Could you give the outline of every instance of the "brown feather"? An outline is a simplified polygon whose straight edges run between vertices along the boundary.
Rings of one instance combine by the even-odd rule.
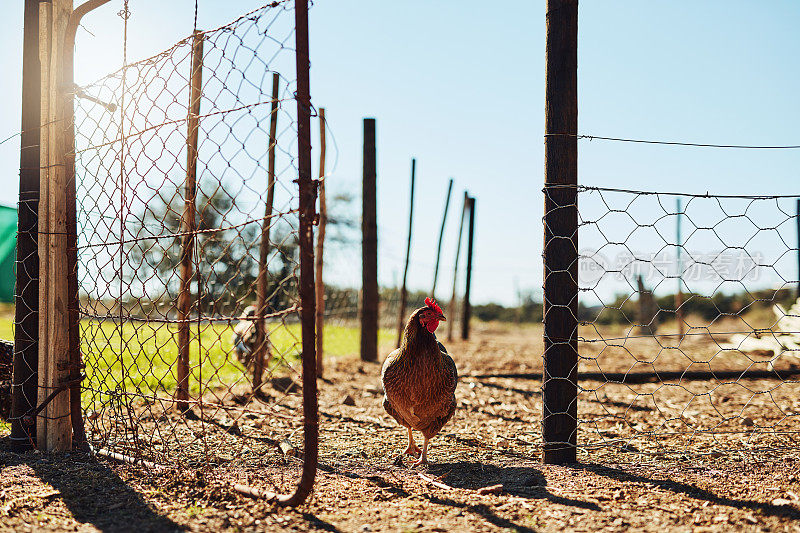
[[[436,435],[453,415],[456,404],[454,393],[457,381],[457,371],[454,361],[446,352],[441,350],[435,335],[421,325],[419,317],[427,308],[421,308],[412,313],[405,327],[400,347],[389,355],[383,365],[382,377],[385,393],[384,406],[388,413],[402,425],[421,431],[428,439]]]

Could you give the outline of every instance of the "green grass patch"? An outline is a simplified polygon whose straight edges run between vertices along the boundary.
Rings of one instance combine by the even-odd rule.
[[[178,332],[175,324],[152,323],[131,321],[120,324],[109,321],[86,320],[81,323],[81,350],[86,369],[84,406],[102,400],[102,392],[111,391],[136,392],[147,396],[171,394],[177,386]],[[250,382],[249,372],[236,358],[232,342],[233,328],[227,324],[193,324],[190,331],[191,340],[190,359],[190,395],[198,395],[210,389],[226,388],[238,383]],[[280,374],[280,369],[298,363],[301,351],[300,324],[271,324],[268,330],[273,355],[269,369]],[[357,356],[360,348],[360,331],[355,325],[326,325],[324,331],[324,346],[326,359]],[[13,339],[13,308],[7,313],[0,312],[0,338]],[[392,349],[396,332],[383,328],[378,334],[381,351],[387,353]]]
[[[177,386],[178,328],[173,324],[134,322],[114,323],[83,322],[82,327],[82,352],[86,366],[87,385],[97,390],[116,390],[137,391],[146,395],[174,391]],[[232,343],[232,329],[226,324],[193,324],[190,330],[190,395],[201,394],[200,385],[212,389],[230,385],[247,379],[247,371],[235,356]],[[296,362],[300,355],[299,324],[274,325],[268,329],[272,349],[271,369]]]

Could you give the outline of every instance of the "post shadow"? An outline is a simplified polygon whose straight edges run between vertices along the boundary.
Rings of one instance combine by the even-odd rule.
[[[158,513],[150,507],[143,497],[127,484],[109,467],[81,452],[54,454],[5,454],[3,462],[5,467],[28,465],[38,478],[59,491],[59,497],[69,510],[76,521],[90,524],[102,531],[156,531],[163,532],[186,531],[185,527]],[[8,445],[4,441],[0,449],[8,452]]]

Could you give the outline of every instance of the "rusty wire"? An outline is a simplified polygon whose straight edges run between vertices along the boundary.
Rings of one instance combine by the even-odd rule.
[[[275,492],[285,491],[281,474],[262,469],[270,460],[301,461],[281,451],[281,442],[301,449],[303,420],[299,310],[298,193],[298,122],[295,104],[296,79],[293,2],[272,2],[214,30],[199,31],[148,59],[123,64],[121,69],[76,90],[75,108],[77,203],[79,227],[78,268],[80,283],[81,349],[86,370],[82,396],[88,440],[95,450],[160,468],[226,465],[249,469],[261,468],[264,480]],[[197,121],[195,223],[188,231],[183,227],[187,197],[184,190],[188,169],[187,129],[192,119]],[[271,228],[266,274],[268,281],[266,314],[255,313],[261,227],[266,220]],[[265,323],[268,359],[260,387],[253,390],[254,329],[259,319]],[[178,330],[189,327],[188,400],[182,403],[176,395],[179,354]],[[191,278],[188,282],[189,314],[185,321],[177,316],[181,271],[179,267],[186,237],[192,248]],[[193,42],[203,42],[200,112],[192,117],[190,102]],[[264,217],[270,150],[276,161],[273,212]],[[269,134],[273,102],[276,106],[278,131],[272,148]],[[272,95],[273,72],[279,79],[277,100]]]

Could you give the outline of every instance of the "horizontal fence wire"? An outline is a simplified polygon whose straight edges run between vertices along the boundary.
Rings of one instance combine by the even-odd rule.
[[[545,187],[545,196],[555,189],[570,188],[577,192],[578,219],[577,282],[578,410],[578,446],[583,452],[618,457],[620,452],[680,457],[737,453],[795,453],[800,439],[800,288],[798,277],[800,195],[699,195],[581,186]],[[555,343],[567,343],[569,339],[550,339]]]
[[[611,137],[583,134],[555,133],[548,133],[544,137],[572,137],[578,139],[597,140],[632,143],[687,147],[717,148],[740,149],[774,150],[789,149],[800,149],[800,145],[751,145],[729,144],[698,143],[677,141],[651,140]]]
[[[156,467],[215,468],[254,472],[277,493],[293,489],[277,465],[301,464],[302,447],[303,407],[300,369],[302,348],[299,314],[298,166],[294,2],[272,2],[212,31],[199,31],[154,56],[128,65],[75,91],[75,113],[80,319],[80,346],[85,368],[82,397],[88,442],[94,449]]]

